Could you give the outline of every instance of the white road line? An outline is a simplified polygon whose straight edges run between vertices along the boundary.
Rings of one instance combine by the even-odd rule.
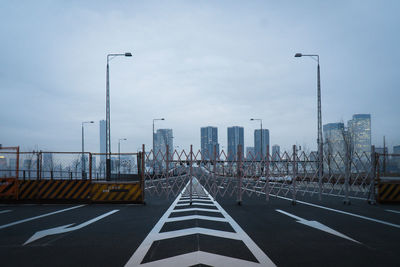
[[[400,211],[396,210],[386,209],[386,211],[400,214]]]
[[[184,209],[172,210],[172,213],[180,212],[195,211],[202,211],[213,212],[220,213],[220,211],[215,209],[211,209],[197,208],[186,208],[188,209]]]
[[[192,204],[193,205],[209,206],[213,206],[214,208],[214,204],[207,203],[203,203],[195,201],[193,201]],[[184,203],[180,204],[177,204],[176,207],[187,206],[191,206],[190,203]]]
[[[65,209],[59,210],[54,212],[48,213],[41,215],[25,219],[13,222],[8,224],[2,225],[1,224],[0,229],[8,228],[9,227],[26,222],[34,220],[45,217],[63,212],[71,210],[85,206],[86,206],[85,203],[84,205],[80,205],[72,207]]]
[[[178,210],[174,210],[177,204],[183,197],[178,196],[154,227],[139,247],[131,257],[125,266],[139,266],[141,262],[150,248],[154,241],[164,239],[195,234],[201,234],[221,237],[238,240],[242,240],[258,261],[258,263],[238,259],[199,251],[143,264],[140,266],[189,266],[202,263],[214,266],[276,266],[268,257],[250,238],[234,220],[227,213],[216,201],[211,200],[219,210],[198,208],[191,208]],[[176,218],[168,218],[171,213],[186,211],[204,211],[222,213],[225,218],[215,218],[213,217],[209,220],[229,222],[235,233],[198,227],[160,233],[161,229],[166,222],[187,220],[195,218],[206,219],[208,216],[195,215],[191,216],[184,216]],[[209,197],[209,193],[203,188],[202,189]],[[188,187],[189,181],[181,193]],[[198,179],[194,178],[196,182]]]
[[[368,217],[344,211],[334,209],[307,202],[298,200],[296,200],[296,203],[300,203],[306,205],[331,211],[355,217],[374,222],[397,228],[400,228],[400,225],[381,220]],[[290,201],[292,201],[292,198],[288,198],[271,194],[269,195],[272,196],[282,199]],[[265,194],[265,192],[261,192],[249,189],[245,189],[248,190],[257,192],[261,194]]]
[[[13,210],[2,210],[1,209],[0,214],[11,212]]]
[[[194,228],[188,228],[180,230],[171,231],[159,233],[157,236],[157,240],[160,240],[172,238],[184,236],[195,234],[200,234],[213,236],[226,238],[238,240],[242,240],[242,236],[236,233],[217,230],[206,228],[196,227],[192,227]]]
[[[251,267],[259,267],[261,264],[253,262],[229,257],[216,254],[209,253],[201,251],[197,251],[195,252],[189,253],[176,256],[161,260],[145,263],[140,266],[147,267],[172,266],[175,267],[185,267],[193,265],[194,259],[198,260],[197,261],[210,266],[220,267],[224,267],[228,266],[233,267],[244,267],[242,266]]]
[[[226,222],[228,221],[225,218],[208,216],[200,215],[188,215],[190,216],[185,216],[169,218],[165,221],[168,222],[172,222],[188,220],[196,219],[213,221]]]

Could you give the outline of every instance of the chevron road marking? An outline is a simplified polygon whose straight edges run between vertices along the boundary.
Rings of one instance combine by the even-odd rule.
[[[131,266],[190,266],[200,264],[215,266],[276,266],[269,258],[228,214],[216,201],[212,199],[207,191],[201,187],[207,197],[203,197],[195,193],[198,197],[193,197],[193,202],[196,202],[199,198],[212,202],[217,209],[196,208],[192,208],[173,210],[178,206],[178,202],[184,199],[189,199],[185,190],[189,185],[189,181],[185,187],[147,236],[125,265],[126,267]],[[259,263],[201,251],[197,251],[141,264],[144,258],[154,242],[160,240],[191,235],[200,234],[242,241],[257,260]],[[229,232],[199,227],[165,232],[160,232],[165,223],[174,222],[197,219],[224,222],[228,222],[235,232]],[[193,215],[169,218],[171,213],[185,212],[186,211],[197,211],[216,212],[222,214],[224,218],[218,217],[207,216],[201,215]],[[193,177],[193,185],[199,184],[197,179]],[[200,205],[204,205],[204,203],[197,203]]]

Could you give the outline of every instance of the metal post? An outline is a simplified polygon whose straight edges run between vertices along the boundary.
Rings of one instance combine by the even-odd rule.
[[[295,205],[296,203],[296,187],[297,169],[297,149],[296,145],[293,145],[293,166],[292,189],[292,205]]]
[[[319,200],[322,200],[322,189],[323,169],[323,144],[322,129],[321,98],[321,93],[320,74],[320,70],[319,57],[318,55],[317,78],[317,87],[318,93],[317,91],[318,97],[318,137],[319,157],[319,190],[320,188],[319,196]]]
[[[213,155],[214,153],[213,160],[213,171],[212,173],[214,193],[213,196],[214,200],[216,200],[217,191],[216,178],[216,170],[217,172],[216,163],[217,153],[216,149],[216,145],[214,145],[214,151]]]
[[[145,154],[145,146],[143,143],[142,147],[141,164],[141,182],[142,196],[142,200],[145,205]]]
[[[270,160],[269,149],[269,145],[267,145],[266,163],[266,179],[265,192],[267,202],[269,199],[269,178],[270,172],[269,174],[270,164]]]
[[[239,181],[238,192],[238,205],[241,205],[242,203],[242,146],[240,145],[238,145],[237,153],[237,164],[236,169],[237,167],[237,173]]]
[[[351,166],[351,157],[348,145],[346,145],[345,165],[345,198],[343,202],[345,204],[350,205],[349,194],[349,182]]]
[[[107,55],[106,79],[106,180],[110,180],[111,178],[111,156],[110,127],[110,92],[109,86],[110,88],[109,81],[109,55]]]
[[[92,153],[89,153],[89,178],[91,183],[92,179],[92,167],[93,169],[92,162]]]
[[[169,173],[169,146],[170,145],[166,144],[166,196],[168,199],[169,195],[169,183],[168,179]]]
[[[120,153],[120,143],[121,139],[119,139],[118,142],[118,179],[120,179],[120,164],[121,166],[120,162],[121,160]]]
[[[82,158],[81,162],[82,166],[82,179],[85,179],[85,165],[84,148],[84,122],[82,122]]]
[[[375,151],[375,146],[372,146],[371,149],[372,159],[371,157],[372,176],[370,182],[370,190],[368,199],[368,203],[374,205],[376,204],[375,187],[375,182],[377,181],[376,172],[376,166],[378,161],[377,154]]]
[[[192,177],[193,173],[192,167],[193,161],[193,145],[191,145],[190,148],[190,186],[189,184],[190,190],[189,188],[190,192],[190,205],[192,205],[192,189],[193,181],[192,183],[193,175]]]

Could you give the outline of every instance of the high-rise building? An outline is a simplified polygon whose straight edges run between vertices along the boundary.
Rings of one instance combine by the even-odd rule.
[[[244,128],[239,126],[235,126],[231,127],[228,127],[227,131],[228,139],[228,160],[237,160],[238,149],[238,145],[241,145],[242,149],[241,150],[241,157],[243,160],[244,152]]]
[[[209,126],[207,127],[201,127],[201,149],[202,159],[205,160],[209,160],[214,158],[214,153],[216,153],[217,158],[219,154],[218,133],[218,128],[216,127]]]
[[[246,147],[246,160],[255,160],[255,151],[254,147]]]
[[[371,151],[371,114],[354,114],[352,120],[348,120],[348,127],[350,138],[354,152],[358,155],[361,156],[363,152],[370,153]]]
[[[324,140],[325,142],[324,144],[325,154],[329,153],[331,155],[335,155],[339,153],[342,157],[344,157],[346,152],[345,141],[346,134],[347,134],[345,130],[344,123],[330,123],[323,125]]]
[[[272,160],[279,160],[280,156],[280,146],[278,145],[273,145],[272,148]]]
[[[105,164],[106,157],[105,152],[106,154],[106,121],[104,120],[100,120],[99,124],[99,128],[100,132],[99,131],[100,137],[100,153],[104,154],[100,156],[100,164],[103,165]]]
[[[267,129],[263,129],[262,132],[262,136],[261,133],[261,129],[257,129],[255,130],[254,131],[254,143],[256,159],[259,160],[262,158],[262,156],[265,160],[267,154],[269,154],[269,130]],[[262,146],[261,148],[261,144],[262,142]],[[262,137],[262,141],[261,139]]]
[[[168,150],[170,157],[172,157],[173,151],[173,133],[172,129],[157,129],[157,130],[154,136],[155,142],[155,151],[156,155],[158,153],[157,159],[160,160],[164,157],[162,156],[165,155],[167,150],[166,151],[167,144],[168,146]]]

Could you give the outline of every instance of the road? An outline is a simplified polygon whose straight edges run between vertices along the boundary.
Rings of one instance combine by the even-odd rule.
[[[226,195],[215,200],[194,179],[192,190],[192,205],[190,205],[190,187],[183,187],[182,193],[176,198],[165,199],[165,197],[147,196],[147,205],[113,204],[71,205],[0,205],[0,254],[3,266],[156,266],[189,266],[201,264],[216,266],[399,266],[400,205],[369,205],[364,201],[353,199],[351,205],[343,205],[339,197],[325,197],[320,202],[316,196],[298,199],[297,204],[292,206],[291,199],[270,196],[268,203],[263,194],[247,196],[244,192],[242,206],[237,205],[236,198]]]

